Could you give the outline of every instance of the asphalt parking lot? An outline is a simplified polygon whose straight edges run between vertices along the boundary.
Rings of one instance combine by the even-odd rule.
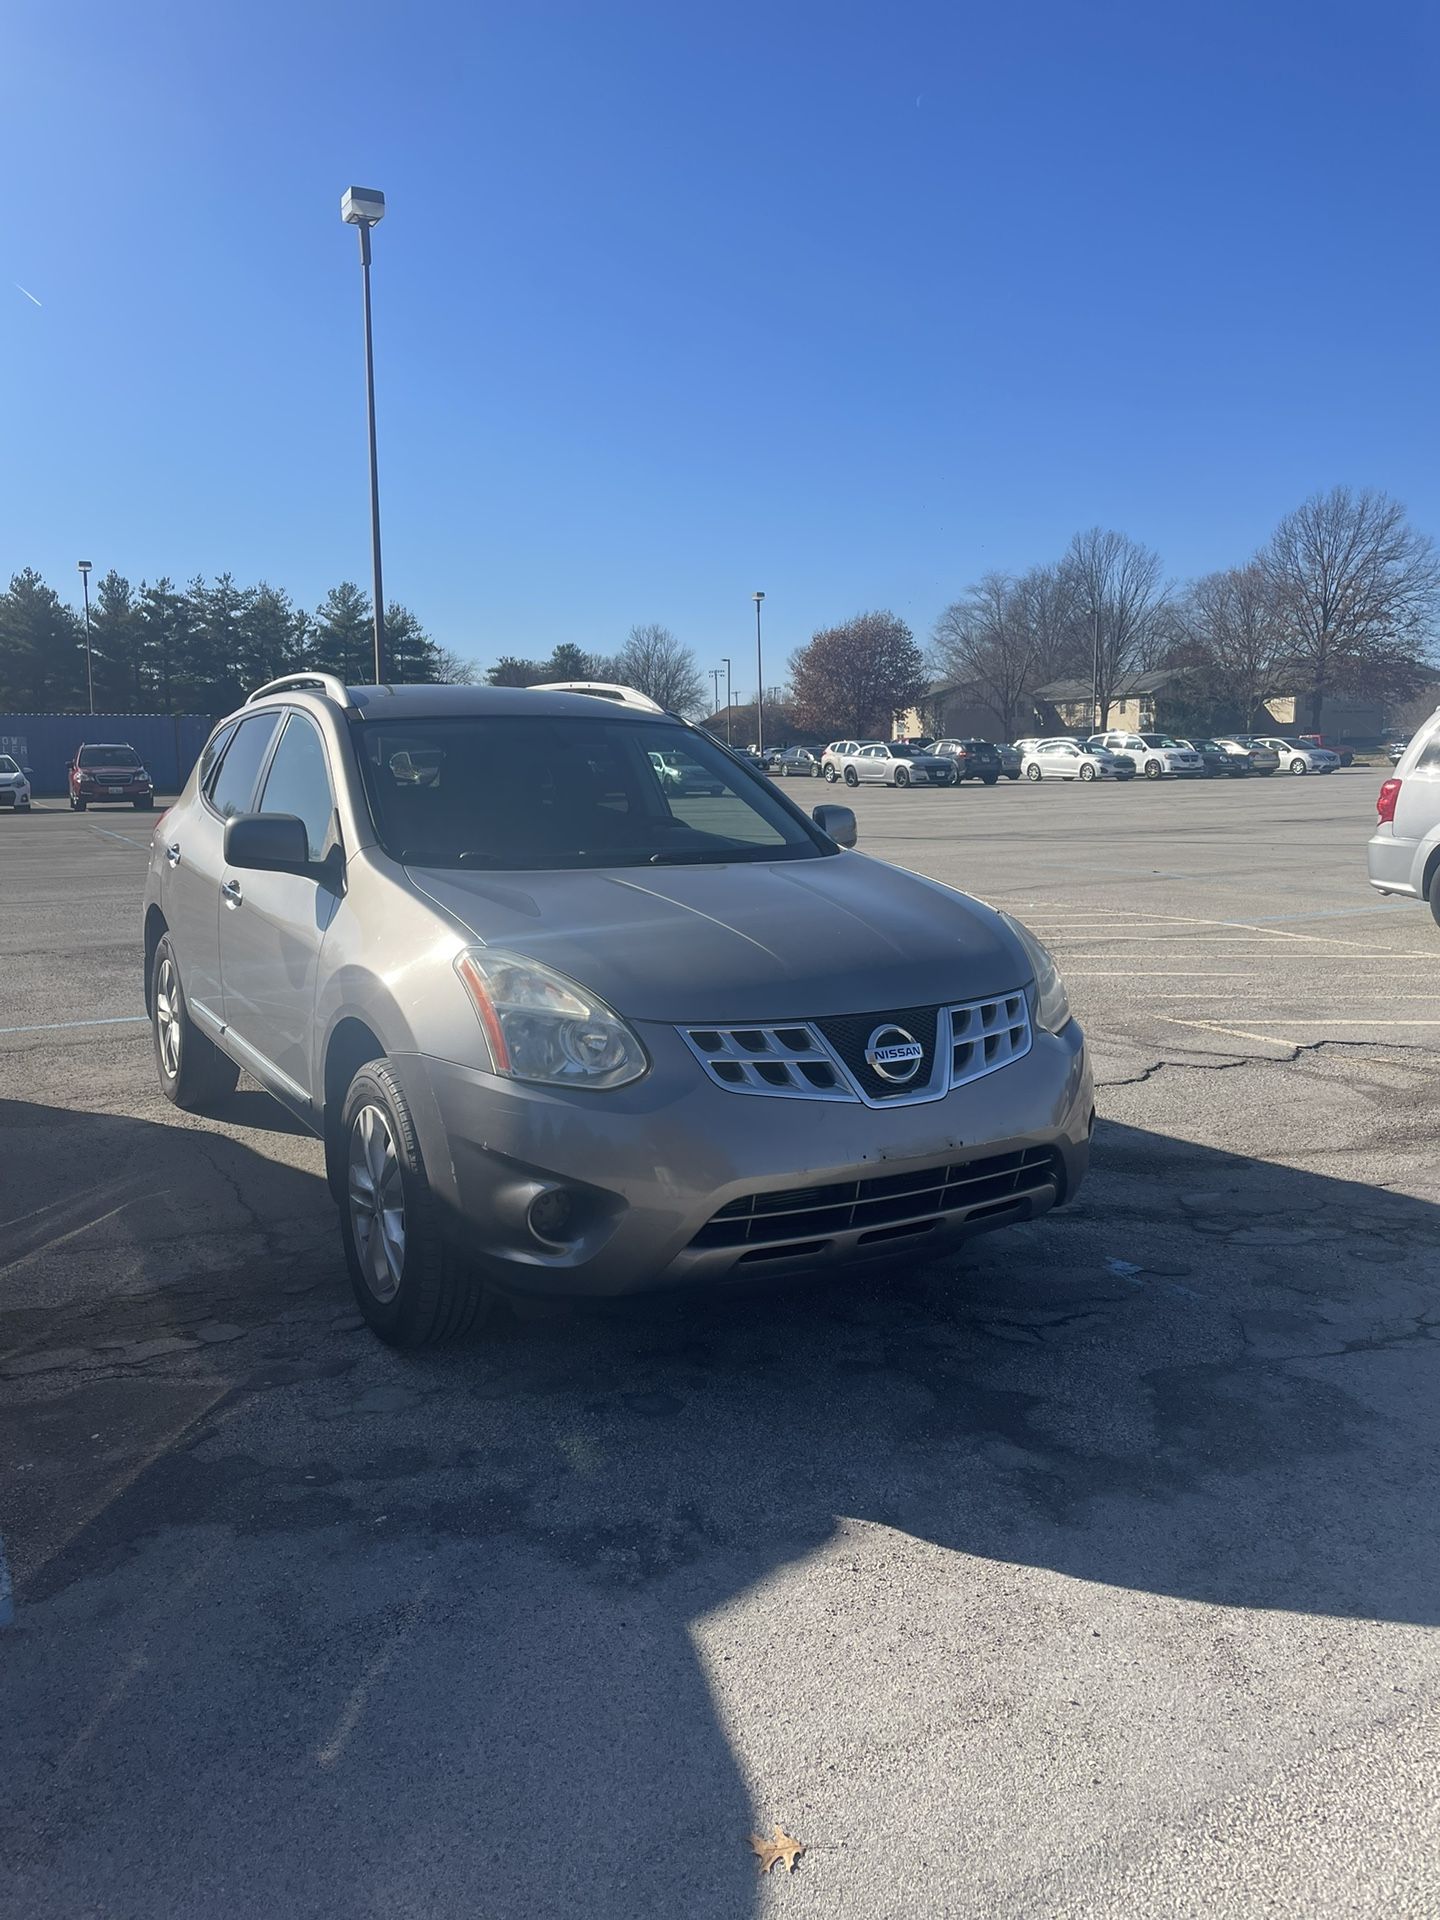
[[[401,1357],[375,1344],[353,1313],[317,1146],[247,1082],[215,1118],[177,1114],[159,1098],[140,1010],[137,901],[149,823],[127,812],[0,819],[0,1643],[0,1902],[8,1916],[641,1917],[839,1916],[1432,1915],[1440,1910],[1436,1473],[1440,1460],[1440,1170],[1435,1145],[1440,935],[1425,910],[1371,894],[1363,859],[1379,774],[1163,786],[857,793],[862,849],[967,888],[1025,918],[1056,950],[1093,1049],[1101,1118],[1091,1179],[1071,1209],[976,1243],[956,1262],[719,1301],[638,1303],[610,1315],[539,1314],[461,1348]],[[808,1847],[796,1874],[760,1880],[746,1836],[779,1821]]]

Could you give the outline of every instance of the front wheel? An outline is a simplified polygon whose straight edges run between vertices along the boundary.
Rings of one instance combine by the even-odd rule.
[[[362,1066],[351,1083],[341,1120],[345,1185],[341,1208],[342,1240],[359,1310],[374,1332],[391,1346],[410,1347],[441,1343],[464,1333],[473,1324],[483,1296],[478,1276],[440,1232],[437,1212],[405,1094],[387,1061],[381,1059]]]
[[[1027,779],[1033,782],[1037,782],[1041,780],[1042,776],[1042,772],[1039,766],[1033,764],[1025,770]]]
[[[1087,764],[1081,767],[1079,774],[1081,782],[1093,782],[1096,776],[1096,771],[1094,767]]]
[[[234,1092],[239,1068],[208,1039],[193,1022],[186,1003],[173,943],[168,933],[159,942],[153,959],[150,987],[152,1037],[158,1077],[163,1095],[180,1109],[191,1110],[204,1107]]]
[[[856,770],[852,767],[846,767],[844,771],[844,781],[847,786],[853,788],[858,787],[859,782]]]
[[[79,812],[85,811],[87,807],[87,801],[72,796],[70,804],[72,810]]]

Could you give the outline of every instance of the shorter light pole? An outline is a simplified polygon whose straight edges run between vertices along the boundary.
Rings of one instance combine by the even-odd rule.
[[[719,683],[722,676],[722,668],[708,670],[713,684],[713,702],[712,713],[719,713]]]
[[[91,637],[91,622],[88,589],[88,576],[93,564],[88,560],[79,560],[76,568],[81,573],[84,601],[85,645],[87,676],[88,709],[91,714],[95,713]]]
[[[726,739],[727,745],[731,745],[731,724],[732,702],[731,679],[731,660],[725,657],[722,661],[725,670],[726,682]]]
[[[763,759],[764,747],[763,724],[763,666],[761,632],[761,604],[765,596],[763,591],[756,591],[753,596],[755,607],[757,660],[756,743],[759,754]]]

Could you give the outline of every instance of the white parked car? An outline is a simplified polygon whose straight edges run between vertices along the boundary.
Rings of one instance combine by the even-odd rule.
[[[1196,750],[1163,733],[1131,733],[1120,729],[1092,736],[1087,745],[1103,748],[1130,762],[1136,772],[1151,780],[1167,777],[1200,778],[1204,771],[1204,760]]]
[[[838,764],[839,776],[851,787],[863,784],[883,784],[903,788],[911,785],[945,787],[957,785],[956,763],[946,756],[911,751],[900,743],[871,742],[860,745],[853,754],[836,753],[832,764]],[[827,748],[827,758],[833,750]]]
[[[11,756],[0,754],[0,807],[7,807],[15,811],[29,811],[31,804],[31,790],[28,774]]]
[[[1339,755],[1327,749],[1314,746],[1297,744],[1275,736],[1257,736],[1258,744],[1271,749],[1277,754],[1279,767],[1290,773],[1303,775],[1310,772],[1327,773],[1335,771],[1341,764]]]
[[[1134,770],[1106,750],[1067,738],[1053,738],[1036,742],[1024,755],[1023,768],[1027,781],[1038,782],[1046,777],[1092,782],[1098,779],[1129,779]]]
[[[1368,845],[1369,883],[1383,894],[1396,894],[1424,901],[1440,925],[1440,713],[1438,709],[1405,747],[1395,767],[1394,775],[1383,782],[1377,801],[1378,826]]]
[[[831,742],[825,748],[821,756],[822,775],[833,784],[842,778],[845,764],[857,757],[864,747],[882,743],[874,741],[850,739]]]

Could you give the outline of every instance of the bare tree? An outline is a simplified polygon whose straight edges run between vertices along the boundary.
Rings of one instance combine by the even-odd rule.
[[[633,626],[616,662],[616,678],[651,697],[665,710],[686,715],[702,712],[705,704],[705,683],[693,653],[669,629],[654,623]]]
[[[1263,567],[1253,561],[1246,566],[1214,572],[1194,582],[1176,610],[1191,659],[1209,684],[1208,692],[1218,709],[1235,714],[1242,730],[1256,724],[1258,711],[1280,690],[1288,655],[1287,625],[1273,584]]]
[[[433,658],[438,681],[442,683],[461,685],[476,685],[480,674],[474,661],[449,648],[436,644]]]
[[[1337,487],[1312,497],[1281,521],[1260,559],[1285,619],[1290,664],[1302,681],[1308,724],[1318,728],[1326,695],[1359,689],[1400,699],[1418,690],[1423,657],[1430,649],[1440,585],[1440,566],[1431,540],[1409,527],[1403,506],[1380,492]]]
[[[980,689],[984,704],[994,712],[1005,739],[1023,731],[1034,686],[1038,656],[1038,640],[1033,607],[1020,582],[1000,573],[989,573],[969,589],[964,598],[947,607],[938,618],[933,637],[933,657],[943,677]]]
[[[1127,679],[1152,661],[1165,626],[1162,617],[1169,591],[1162,582],[1160,556],[1121,533],[1096,527],[1074,536],[1062,565],[1070,585],[1077,617],[1089,642],[1088,663],[1096,694],[1095,726],[1102,731],[1108,726],[1110,709]]]

